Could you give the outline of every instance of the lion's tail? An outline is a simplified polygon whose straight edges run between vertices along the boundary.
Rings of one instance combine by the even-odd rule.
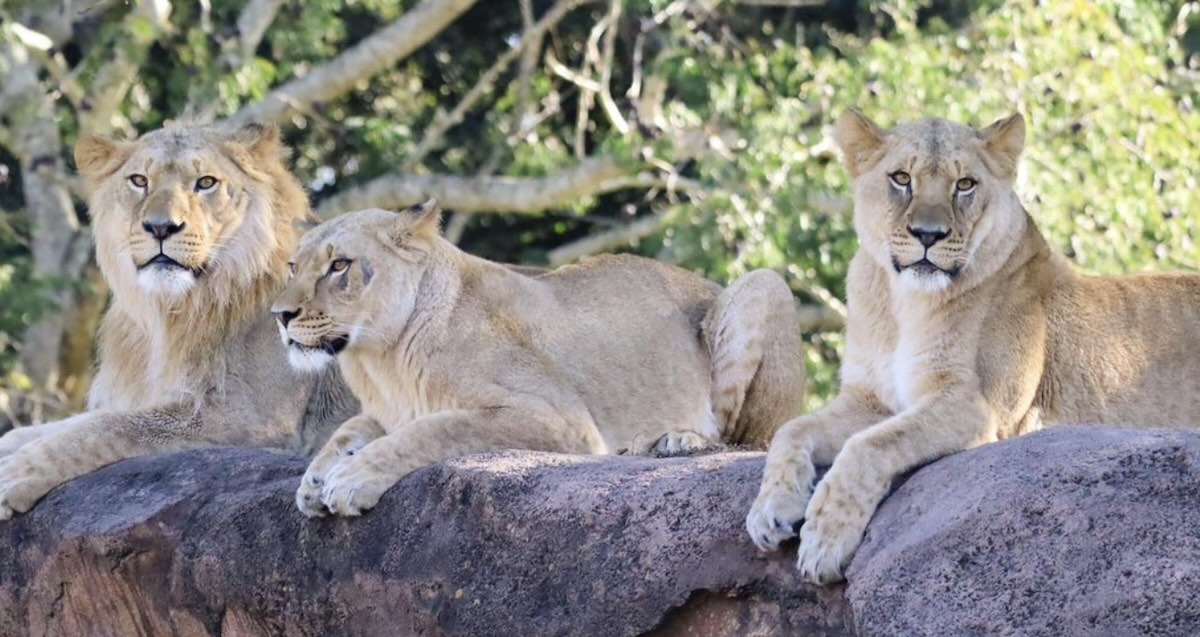
[[[738,278],[720,293],[705,319],[704,334],[711,357],[711,399],[714,413],[724,441],[735,444],[765,448],[777,428],[787,420],[799,414],[803,399],[805,380],[804,363],[794,299],[788,286],[778,274],[768,270],[756,270]]]

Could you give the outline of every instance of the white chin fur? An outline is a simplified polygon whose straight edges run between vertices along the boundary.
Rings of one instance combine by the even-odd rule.
[[[189,271],[179,268],[167,268],[156,266],[151,266],[138,271],[138,282],[141,287],[148,292],[172,298],[181,296],[188,292],[196,283],[196,277]]]
[[[951,279],[949,274],[942,272],[919,272],[907,268],[900,273],[900,280],[904,287],[910,290],[923,293],[941,293],[949,286]]]
[[[317,372],[323,370],[325,367],[334,362],[335,358],[332,354],[318,349],[299,348],[294,346],[288,348],[288,356],[289,362],[293,368],[299,371],[310,372]]]

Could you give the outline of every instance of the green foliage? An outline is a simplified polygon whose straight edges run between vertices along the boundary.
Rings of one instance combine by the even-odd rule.
[[[674,156],[672,134],[643,121],[635,134],[620,136],[594,105],[581,133],[585,153],[613,153],[634,163],[647,147],[707,193],[626,190],[573,202],[540,217],[479,214],[467,224],[461,245],[469,251],[497,260],[539,262],[555,246],[653,212],[667,215],[667,229],[636,248],[724,281],[759,266],[783,272],[803,302],[842,297],[845,268],[855,248],[845,176],[828,136],[830,123],[845,107],[857,106],[885,125],[929,114],[982,124],[1017,110],[1028,116],[1030,136],[1017,188],[1053,244],[1091,271],[1118,272],[1151,268],[1194,268],[1200,257],[1192,241],[1197,205],[1195,166],[1200,165],[1196,84],[1197,17],[1181,1],[1083,0],[1011,2],[954,0],[829,2],[814,8],[767,9],[736,3],[717,4],[715,12],[693,7],[656,23],[673,0],[629,0],[624,6],[612,79],[613,94],[628,115],[633,109],[623,94],[634,78],[634,42],[643,40],[643,76],[661,76],[668,86],[661,114],[668,130],[701,127],[715,132],[710,153],[688,162]],[[423,158],[413,156],[430,124],[457,104],[522,31],[517,1],[481,2],[409,58],[349,94],[294,117],[284,129],[297,170],[317,201],[399,167],[418,172],[528,176],[546,174],[575,163],[581,89],[541,67],[531,77],[527,118],[517,118],[518,88],[512,68]],[[222,117],[355,44],[415,5],[417,0],[287,1],[250,59],[241,58],[235,26],[243,1],[213,0],[208,3],[174,3],[172,31],[151,48],[121,112],[141,132],[188,111]],[[17,335],[44,306],[39,300],[45,284],[32,277],[19,215],[0,214],[16,230],[0,237],[0,343]],[[115,2],[101,15],[92,15],[65,51],[73,75],[85,84],[122,44],[147,37],[146,25],[126,21],[130,5]],[[584,67],[587,42],[605,6],[595,3],[576,10],[551,31],[544,44],[569,69]],[[809,340],[810,407],[834,392],[840,335],[812,333]],[[75,139],[78,118],[63,99],[59,119],[67,143]],[[0,188],[0,209],[19,210],[11,184]],[[13,348],[0,346],[0,376],[12,362]],[[540,16],[552,3],[533,2]],[[11,11],[37,3],[18,0]]]
[[[855,245],[847,202],[847,179],[828,137],[830,124],[844,108],[857,107],[886,125],[931,114],[982,125],[1017,110],[1027,116],[1030,134],[1017,189],[1052,243],[1087,270],[1105,273],[1167,268],[1196,269],[1200,255],[1192,239],[1199,202],[1194,167],[1200,164],[1194,75],[1181,69],[1185,53],[1174,21],[1179,3],[1139,3],[1105,0],[1001,4],[976,10],[954,29],[913,2],[894,1],[865,35],[831,31],[825,43],[805,44],[801,25],[786,31],[769,21],[718,55],[699,55],[695,30],[677,29],[675,54],[662,61],[684,117],[724,122],[735,130],[732,157],[711,156],[697,164],[694,175],[724,194],[679,206],[672,212],[680,222],[667,231],[662,247],[672,259],[726,278],[759,266],[786,271],[801,297],[823,290],[844,298],[842,279]],[[822,403],[833,391],[838,339],[812,334],[810,404]]]
[[[26,217],[6,212],[0,206],[0,386],[16,383],[20,380],[11,374],[18,355],[18,339],[23,332],[44,313],[52,308],[46,297],[46,293],[54,286],[35,274],[27,248],[28,226]],[[0,156],[0,175],[4,174],[7,165]],[[0,190],[8,179],[1,179]],[[6,198],[0,192],[0,201]]]

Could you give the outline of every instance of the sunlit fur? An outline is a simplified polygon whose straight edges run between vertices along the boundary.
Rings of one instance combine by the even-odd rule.
[[[295,221],[312,219],[304,191],[284,165],[285,153],[274,125],[251,124],[235,127],[180,122],[127,142],[84,136],[75,146],[76,164],[92,190],[89,208],[96,240],[97,259],[113,296],[98,334],[100,362],[89,396],[89,411],[63,421],[24,428],[0,438],[0,521],[27,509],[52,488],[79,475],[128,457],[220,444],[251,445],[305,449],[321,445],[333,426],[358,409],[336,373],[302,376],[292,372],[275,335],[268,304],[285,276],[287,256],[299,234]],[[176,231],[160,244],[142,223],[169,219]],[[166,258],[150,262],[161,251]]]
[[[286,274],[287,256],[298,232],[292,224],[310,214],[304,192],[283,164],[272,132],[265,139],[258,130],[228,131],[207,125],[180,123],[147,134],[134,142],[116,142],[94,138],[81,141],[77,155],[80,169],[95,185],[90,211],[97,240],[97,260],[113,293],[112,305],[100,329],[99,344],[103,364],[92,386],[90,405],[125,408],[201,394],[224,370],[219,352],[229,333],[262,311]],[[151,215],[167,215],[185,228],[162,243],[162,252],[198,275],[184,269],[144,264],[158,253],[158,243],[141,225]],[[206,174],[220,179],[219,186],[206,195],[195,192],[195,181]],[[129,174],[145,175],[149,184],[143,193],[129,186]]]
[[[807,579],[823,584],[841,579],[875,510],[897,476],[944,455],[1053,424],[1084,423],[1184,427],[1200,424],[1200,319],[1200,276],[1193,274],[1148,274],[1113,277],[1083,276],[1050,249],[1012,188],[1025,136],[1024,119],[1018,114],[981,129],[939,119],[927,119],[884,130],[854,111],[839,118],[833,132],[853,181],[854,220],[861,247],[849,265],[847,284],[848,323],[839,394],[823,408],[784,424],[771,444],[759,494],[747,518],[747,530],[758,547],[774,550],[787,538],[800,535],[797,565]],[[908,229],[915,226],[943,228],[947,236],[927,251]],[[967,195],[956,193],[955,183],[966,176],[977,182]],[[905,267],[924,258],[940,268],[915,272]],[[912,188],[896,189],[896,170],[911,176]],[[816,465],[833,465],[813,489]]]
[[[154,295],[161,295],[164,299],[174,300],[182,298],[196,285],[197,277],[191,272],[177,267],[155,266],[149,266],[138,271],[137,278],[138,284],[146,291]]]
[[[334,352],[347,383],[363,403],[363,415],[346,423],[314,459],[297,494],[297,505],[307,515],[357,514],[373,506],[385,489],[410,470],[446,457],[505,448],[584,453],[679,451],[722,442],[763,445],[779,423],[795,413],[802,397],[804,371],[793,298],[786,284],[773,272],[756,270],[723,289],[699,276],[666,264],[631,256],[598,257],[535,276],[468,255],[438,235],[438,210],[432,202],[399,212],[372,210],[347,213],[306,233],[293,257],[295,273],[272,307],[288,328],[282,333],[297,366],[307,368],[324,361],[324,352]]]

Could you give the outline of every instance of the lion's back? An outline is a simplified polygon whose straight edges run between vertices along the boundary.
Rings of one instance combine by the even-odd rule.
[[[699,275],[671,265],[632,255],[603,255],[537,276],[555,294],[557,314],[542,344],[570,378],[596,420],[606,425],[606,432],[658,431],[666,422],[695,427],[697,423],[711,416],[708,411],[711,372],[709,355],[702,332],[703,321],[722,287]],[[613,439],[637,437],[629,434],[613,434]]]

